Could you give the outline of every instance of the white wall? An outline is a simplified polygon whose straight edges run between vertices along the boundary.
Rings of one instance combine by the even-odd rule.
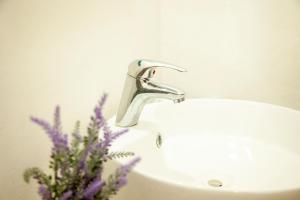
[[[107,107],[107,114],[111,114],[116,111],[127,69],[128,62],[140,57],[148,57],[153,58],[157,57],[158,47],[157,17],[159,12],[156,0],[144,2],[136,0],[119,1],[115,0],[53,0],[49,1],[33,0],[0,0],[0,115],[0,199],[18,200],[23,199],[37,199],[34,185],[25,185],[22,179],[22,172],[26,167],[39,166],[46,168],[50,148],[47,136],[37,127],[29,122],[30,114],[50,119],[55,104],[60,104],[63,112],[63,119],[66,125],[66,132],[72,128],[71,123],[78,119],[88,120],[93,108],[103,91],[107,91],[110,95]]]
[[[58,103],[62,106],[66,131],[72,128],[71,123],[78,119],[87,120],[97,99],[103,91],[109,92],[110,96],[106,114],[110,115],[116,111],[126,72],[128,63],[137,58],[148,58],[164,60],[187,68],[189,72],[185,74],[163,70],[159,73],[163,82],[180,87],[187,92],[188,97],[223,97],[264,101],[300,109],[300,3],[296,0],[283,1],[279,0],[184,0],[149,0],[145,1],[135,0],[88,0],[44,0],[0,0],[0,89],[1,93],[0,108],[0,199],[37,199],[34,185],[25,185],[22,180],[22,172],[26,167],[35,166],[47,167],[49,148],[48,138],[35,126],[29,122],[28,117],[32,114],[50,119],[54,105]]]

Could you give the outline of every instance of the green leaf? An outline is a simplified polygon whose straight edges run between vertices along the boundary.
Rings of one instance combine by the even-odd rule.
[[[110,159],[125,158],[126,157],[134,156],[134,153],[132,152],[128,152],[122,151],[120,152],[111,152],[108,156],[109,160]]]
[[[24,171],[23,177],[25,182],[28,183],[29,183],[31,178],[32,178],[36,179],[39,183],[44,184],[48,186],[52,185],[51,184],[51,177],[48,176],[38,168],[34,167],[32,168],[28,168],[28,169]]]

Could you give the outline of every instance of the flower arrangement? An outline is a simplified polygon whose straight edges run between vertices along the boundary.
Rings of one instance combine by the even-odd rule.
[[[104,180],[103,175],[104,163],[117,157],[133,156],[133,152],[109,152],[109,148],[114,140],[128,131],[128,128],[115,132],[110,129],[102,113],[103,106],[107,98],[107,94],[104,94],[95,108],[87,129],[87,135],[83,137],[80,134],[80,123],[77,122],[72,133],[72,141],[69,142],[68,135],[63,133],[61,124],[60,107],[56,106],[54,117],[54,124],[52,125],[46,121],[35,117],[31,117],[32,122],[40,126],[44,130],[51,140],[53,144],[49,168],[54,172],[48,175],[38,168],[34,167],[24,171],[24,179],[28,184],[32,177],[39,183],[39,194],[43,200],[108,200],[120,190],[127,182],[127,175],[140,159],[139,157],[133,159],[127,164],[116,169],[115,173],[110,175]]]

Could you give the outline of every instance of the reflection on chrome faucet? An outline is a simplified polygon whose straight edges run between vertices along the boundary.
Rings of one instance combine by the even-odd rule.
[[[149,102],[151,99],[160,98],[168,99],[173,100],[174,103],[178,103],[184,101],[185,97],[185,93],[180,90],[160,83],[156,83],[151,79],[155,74],[156,68],[167,68],[179,71],[180,72],[185,72],[186,70],[180,67],[166,63],[148,60],[136,60],[129,65],[127,76],[120,103],[116,119],[116,125],[123,127],[127,127],[136,125],[138,121],[141,112],[145,104]]]

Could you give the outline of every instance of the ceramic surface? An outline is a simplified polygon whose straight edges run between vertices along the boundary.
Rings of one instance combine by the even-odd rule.
[[[121,192],[117,199],[144,200],[163,200],[167,199],[178,200],[182,199],[197,200],[300,200],[300,112],[295,110],[269,104],[247,101],[220,99],[189,99],[182,103],[177,104],[167,101],[147,105],[144,109],[138,125],[130,128],[130,132],[117,141],[113,147],[114,150],[125,150],[133,151],[143,159],[136,168],[130,177],[128,187]],[[126,162],[126,159],[119,159],[118,164]],[[114,124],[114,117],[109,122]]]

